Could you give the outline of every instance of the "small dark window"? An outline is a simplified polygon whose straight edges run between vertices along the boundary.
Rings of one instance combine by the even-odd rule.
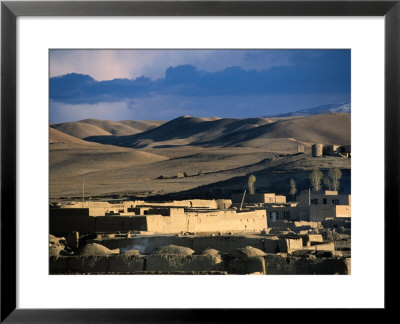
[[[333,199],[332,202],[333,205],[339,205],[339,199]]]
[[[323,198],[323,204],[326,205],[327,203],[327,199],[325,198]]]
[[[289,211],[285,211],[284,214],[284,218],[290,218],[290,212]]]
[[[318,199],[311,199],[311,204],[316,205],[318,204]]]

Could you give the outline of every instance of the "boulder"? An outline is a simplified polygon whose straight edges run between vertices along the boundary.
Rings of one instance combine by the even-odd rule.
[[[49,234],[49,243],[52,244],[64,244],[65,246],[66,242],[66,241],[64,237],[57,237],[51,234]]]
[[[54,244],[49,247],[49,256],[52,257],[57,257],[64,254],[64,246],[60,244]]]
[[[235,257],[241,258],[246,257],[244,258],[257,257],[262,257],[266,255],[267,254],[263,251],[258,249],[251,246],[245,246],[247,247],[239,248],[238,248],[234,254]]]
[[[122,252],[122,254],[127,255],[134,255],[139,256],[141,254],[139,250],[133,249],[129,250],[126,250]]]
[[[83,256],[100,255],[119,254],[119,249],[111,250],[104,246],[96,243],[90,243],[83,247],[79,254]]]
[[[195,251],[187,247],[180,246],[174,245],[168,245],[164,246],[161,246],[154,250],[152,254],[171,254],[186,255],[190,255],[194,254]]]
[[[201,252],[201,255],[210,255],[215,256],[220,255],[220,252],[217,250],[212,248],[208,248]]]

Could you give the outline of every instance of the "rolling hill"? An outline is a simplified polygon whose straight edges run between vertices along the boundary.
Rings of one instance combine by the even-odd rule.
[[[92,136],[123,136],[135,134],[145,131],[158,126],[162,124],[162,121],[123,121],[119,122],[95,119],[86,119],[75,122],[68,122],[53,124],[50,125],[51,127],[69,135],[83,139]]]
[[[249,130],[273,122],[271,119],[263,118],[238,119],[224,118],[203,118],[197,117],[183,116],[172,120],[150,130],[135,135],[115,137],[93,136],[87,137],[86,140],[106,144],[110,144],[119,146],[140,148],[149,147],[163,147],[174,146],[195,145],[199,143],[204,143],[208,141],[212,141],[220,137],[224,136],[233,132]]]
[[[161,161],[168,159],[167,157],[161,155],[148,152],[144,152],[140,150],[100,144],[83,140],[61,132],[51,127],[49,128],[50,160],[50,178],[67,179],[74,176],[101,170],[110,174],[114,171],[123,168],[129,168]]]
[[[262,147],[266,149],[270,146],[276,147],[273,150],[285,147],[290,150],[294,149],[299,144],[309,146],[313,143],[336,144],[347,144],[351,142],[350,125],[351,115],[343,113],[337,114],[325,114],[302,117],[281,118],[277,119],[265,118],[234,119],[226,118],[204,118],[183,116],[165,123],[148,131],[126,136],[104,136],[100,135],[85,137],[86,140],[104,144],[108,144],[125,147],[144,148],[156,148],[191,145],[207,147],[220,146],[226,147],[237,146]]]
[[[73,123],[64,123],[55,126],[78,132],[82,137],[95,130],[101,135],[79,138],[66,134],[55,128],[50,129],[50,197],[79,197],[82,192],[82,179],[85,179],[85,193],[91,196],[132,196],[139,197],[176,195],[173,197],[228,197],[232,191],[243,191],[246,187],[249,174],[254,174],[257,178],[256,186],[262,190],[272,190],[285,194],[291,177],[295,178],[301,188],[307,188],[309,172],[317,166],[325,171],[333,167],[339,167],[346,176],[343,180],[344,190],[350,191],[350,171],[351,159],[337,157],[313,158],[310,153],[311,143],[338,144],[349,144],[351,140],[351,115],[346,113],[322,114],[298,117],[234,119],[230,118],[206,118],[183,116],[167,122],[142,122],[130,121],[110,122],[91,119]],[[126,130],[124,126],[141,131],[135,134],[122,135]],[[305,145],[305,154],[297,154],[297,144]]]
[[[66,145],[71,146],[94,146],[99,145],[96,143],[85,141],[79,138],[69,135],[58,130],[50,127],[49,130],[49,144],[66,146]]]
[[[350,125],[350,114],[327,114],[325,115],[317,115],[279,120],[253,129],[233,132],[225,136],[207,143],[207,145],[232,146],[266,147],[274,141],[287,141],[308,143],[341,144],[349,144],[351,140]]]

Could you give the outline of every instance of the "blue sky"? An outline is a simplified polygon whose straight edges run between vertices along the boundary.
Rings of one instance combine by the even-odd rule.
[[[50,50],[50,122],[62,122],[93,118],[113,120],[168,120],[184,115],[211,117],[209,116],[240,118],[257,117],[293,111],[321,105],[342,103],[350,100],[351,89],[350,64],[350,50]]]

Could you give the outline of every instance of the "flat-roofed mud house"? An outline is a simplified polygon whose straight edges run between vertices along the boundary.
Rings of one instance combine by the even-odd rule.
[[[274,203],[285,203],[286,201],[286,196],[282,195],[277,195],[274,193],[267,193],[245,194],[241,193],[243,194],[233,194],[232,197],[232,202],[235,203],[242,203],[242,199],[244,204],[253,203],[261,203],[265,204]],[[244,195],[244,200],[243,198]]]
[[[352,157],[351,156],[351,145],[325,145],[323,148],[323,154],[329,156]]]
[[[320,222],[328,218],[351,218],[351,195],[339,195],[337,191],[324,191],[302,191],[297,197],[297,206],[281,205],[283,206],[273,206],[267,207],[267,217],[269,226],[273,222],[281,220],[298,221]]]
[[[351,195],[349,194],[343,195],[345,194],[339,195],[337,191],[324,190],[320,191],[313,191],[303,190],[296,198],[298,202],[298,206],[319,205],[329,206],[340,205],[351,205]]]
[[[134,231],[171,234],[183,232],[201,233],[206,232],[260,232],[269,227],[274,227],[273,223],[277,221],[295,221],[320,222],[329,219],[351,219],[351,195],[339,195],[337,191],[312,191],[302,191],[297,197],[297,203],[286,203],[286,197],[271,193],[249,194],[247,199],[238,194],[232,196],[234,205],[242,207],[231,208],[231,200],[216,201],[196,200],[178,201],[154,204],[142,202],[131,202],[117,205],[111,204],[102,205],[98,204],[88,208],[78,208],[74,204],[72,208],[50,208],[50,234],[61,234],[76,231],[82,233],[94,233],[127,232]]]
[[[154,210],[149,210],[147,214],[142,216],[139,215],[134,217],[134,220],[140,220],[139,230],[147,231],[155,233],[168,233],[191,232],[199,233],[204,232],[213,232],[240,231],[259,232],[267,227],[266,214],[265,210],[238,211],[234,210],[215,210],[193,209],[185,211],[184,208],[167,208],[164,212],[162,208],[157,208]]]
[[[266,210],[243,210],[239,211],[232,209],[216,209],[200,207],[194,208],[180,206],[146,205],[137,205],[134,207],[128,207],[126,215],[110,214],[99,216],[90,216],[90,212],[89,208],[50,208],[50,233],[55,234],[61,234],[76,231],[83,233],[145,231],[153,233],[164,233],[168,234],[184,232],[193,232],[197,233],[206,232],[233,232],[238,231],[259,232],[267,227]]]

